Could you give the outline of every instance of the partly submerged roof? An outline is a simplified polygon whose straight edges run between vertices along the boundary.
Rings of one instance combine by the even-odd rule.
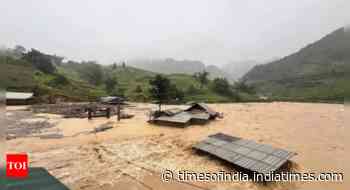
[[[185,111],[189,111],[197,107],[199,107],[204,110],[209,114],[212,116],[218,115],[217,114],[217,112],[210,108],[210,107],[203,103],[194,103],[194,104],[185,110]]]
[[[161,116],[157,118],[154,119],[154,121],[160,121],[176,123],[180,123],[185,124],[191,120],[192,116],[193,115],[187,112],[182,112],[175,115],[171,116]]]
[[[191,117],[194,119],[207,120],[211,119],[210,118],[210,115],[207,113],[191,113]]]
[[[23,100],[29,99],[33,97],[33,93],[17,92],[6,92],[6,99],[10,99]]]
[[[157,117],[151,120],[156,122],[159,121],[169,123],[180,124],[185,125],[192,121],[196,122],[200,121],[202,123],[216,117],[217,116],[217,112],[216,112],[204,104],[202,103],[196,103],[190,107],[185,110],[183,110],[176,108],[163,111],[162,116]]]
[[[234,137],[220,133],[210,136],[206,139],[195,145],[194,148],[208,153],[236,165],[255,172],[266,174],[277,170],[292,157],[297,154],[279,148],[275,148],[269,145],[255,143],[254,141],[242,139],[237,137]]]
[[[154,119],[154,121],[160,121],[172,123],[182,124],[186,124],[192,120],[192,119],[203,120],[209,120],[210,116],[208,113],[193,113],[185,111],[184,111],[171,115],[165,115]]]
[[[180,113],[184,111],[183,110],[178,108],[171,108],[173,109],[168,109],[163,111],[165,115],[170,116],[172,116]]]

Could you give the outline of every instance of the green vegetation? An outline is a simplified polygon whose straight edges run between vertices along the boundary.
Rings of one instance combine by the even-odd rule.
[[[108,76],[106,80],[105,81],[105,87],[108,94],[118,94],[118,90],[117,92],[116,87],[118,85],[118,81],[117,81],[116,77],[112,76]]]
[[[207,85],[209,80],[208,79],[209,73],[205,71],[201,72],[198,72],[193,75],[195,79],[196,79],[200,82],[201,86],[200,84],[201,89],[204,85]]]
[[[233,88],[225,78],[215,78],[212,85],[213,86],[213,90],[218,93],[224,96],[229,97],[233,100],[238,101],[239,101],[239,95],[235,92],[234,92]]]
[[[4,73],[2,83],[2,85],[17,91],[34,91],[36,97],[39,102],[53,102],[58,98],[67,101],[92,101],[102,96],[121,96],[133,101],[149,102],[152,100],[156,100],[169,103],[181,103],[191,101],[216,102],[228,102],[237,101],[249,96],[245,93],[237,92],[234,86],[230,84],[226,79],[221,79],[209,80],[207,72],[198,73],[193,76],[185,74],[176,74],[162,75],[160,80],[159,75],[155,73],[132,67],[123,62],[120,66],[115,63],[106,66],[101,65],[94,61],[86,61],[78,62],[72,61],[62,62],[63,58],[58,56],[46,54],[34,49],[27,52],[19,46],[12,50],[8,49],[5,54],[0,54],[1,71]],[[157,97],[154,90],[158,83],[157,81],[162,81],[158,84],[165,84],[166,97]]]
[[[172,90],[177,90],[176,87],[174,88],[169,79],[160,75],[156,75],[154,79],[150,80],[149,83],[151,87],[149,90],[150,94],[152,99],[156,100],[159,107],[159,113],[161,110],[161,105],[164,103],[169,102],[172,98],[176,98],[176,93],[173,93]]]
[[[52,74],[53,74],[56,72],[56,68],[55,67],[51,61],[51,59],[50,55],[46,55],[37,50],[33,49],[32,50],[28,52],[23,54],[23,59],[30,63],[37,69],[45,73]]]
[[[81,67],[79,67],[78,73],[82,79],[88,82],[89,84],[97,86],[101,84],[103,80],[103,73],[102,66],[93,61],[90,61],[86,62],[80,63]]]
[[[243,77],[248,83],[254,86],[257,93],[267,96],[273,100],[293,101],[324,102],[344,102],[344,97],[348,97],[350,93],[350,89],[349,85],[350,79],[350,32],[342,28],[317,41],[295,53],[280,60],[264,65],[259,65],[255,67]]]
[[[285,101],[296,101],[319,102],[343,102],[345,97],[349,97],[350,88],[349,84],[350,80],[350,76],[338,73],[330,77],[328,74],[313,75],[305,76],[297,78],[286,78],[282,80],[269,81],[256,83],[254,84],[261,94],[262,93],[268,95],[271,99]]]
[[[0,87],[4,89],[13,90],[22,90],[27,91],[31,89],[35,86],[35,84],[33,76],[34,70],[35,70],[31,64],[24,60],[23,60],[8,56],[0,56]]]
[[[184,64],[175,60],[167,59],[165,69],[177,68],[179,64],[186,65],[191,72],[186,74],[172,74],[175,70],[161,76],[156,73],[135,68],[123,62],[119,65],[115,63],[108,65],[101,65],[94,61],[63,61],[63,57],[46,54],[34,49],[27,51],[23,46],[17,46],[12,49],[0,49],[0,85],[8,90],[21,91],[33,91],[40,102],[51,101],[58,98],[69,101],[86,101],[95,100],[102,96],[121,96],[133,101],[146,101],[157,100],[162,103],[181,103],[191,101],[219,102],[256,101],[275,100],[290,101],[308,101],[343,102],[345,97],[350,97],[350,33],[342,28],[293,54],[268,64],[256,66],[243,77],[241,81],[232,84],[224,78],[213,76],[214,67],[208,67],[212,70],[198,72],[198,68],[208,68],[203,66],[196,68],[196,64],[203,64],[199,62],[183,61]],[[164,98],[156,93],[156,89],[161,87],[164,94]],[[159,67],[164,66],[162,61],[156,62]]]

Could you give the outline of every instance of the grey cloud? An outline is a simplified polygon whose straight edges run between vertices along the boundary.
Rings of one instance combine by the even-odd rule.
[[[333,31],[350,23],[349,0],[305,0],[301,1],[277,0],[262,1],[258,0],[178,0],[174,1],[158,0],[139,1],[133,0],[124,1],[70,0],[51,1],[43,0],[9,0],[2,2],[0,9],[0,44],[7,46],[12,46],[19,44],[29,47],[37,48],[48,53],[55,53],[72,59],[83,60],[91,59],[97,60],[104,64],[108,64],[114,61],[141,58],[161,58],[172,57],[178,59],[186,59],[201,60],[207,64],[221,65],[233,60],[265,60],[274,57],[281,57],[291,53]]]

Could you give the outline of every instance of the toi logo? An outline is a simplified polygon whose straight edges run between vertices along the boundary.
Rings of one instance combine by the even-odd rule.
[[[28,156],[25,154],[7,154],[6,157],[6,176],[9,177],[20,178],[24,178],[28,176]]]

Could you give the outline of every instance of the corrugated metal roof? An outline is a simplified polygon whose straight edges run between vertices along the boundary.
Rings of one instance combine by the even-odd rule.
[[[181,112],[174,115],[170,115],[162,116],[159,117],[154,119],[154,121],[161,121],[177,123],[185,124],[191,121],[191,119],[208,120],[209,120],[210,115],[207,113],[201,113],[193,114],[189,112]]]
[[[192,114],[191,114],[187,112],[182,112],[175,115],[171,116],[162,116],[155,119],[153,120],[158,121],[172,122],[177,123],[184,123],[184,124],[188,122],[189,122],[192,117]]]
[[[277,170],[292,157],[297,154],[281,149],[272,147],[272,146],[264,144],[259,144],[252,141],[219,133],[211,136],[199,143],[194,146],[194,148],[203,151],[239,166],[255,172],[266,174]]]
[[[168,109],[163,111],[167,116],[171,116],[181,113],[179,112],[183,112],[183,110],[179,108],[171,108],[173,109]]]
[[[210,116],[208,113],[198,113],[194,114],[191,114],[191,117],[195,119],[208,120],[209,120]]]
[[[210,108],[210,107],[203,103],[196,103],[194,104],[185,110],[186,111],[190,111],[196,107],[197,106],[201,107],[202,109],[206,111],[206,112],[212,116],[216,116],[217,114],[217,112]]]
[[[198,122],[203,123],[208,120],[214,118],[217,116],[217,112],[216,112],[204,104],[202,103],[196,103],[190,107],[185,110],[177,109],[164,110],[162,116],[153,119],[150,121],[160,121],[177,124],[184,124],[184,125],[192,121],[194,122]]]
[[[17,92],[6,92],[6,99],[10,99],[23,100],[29,99],[33,97],[33,93]]]

